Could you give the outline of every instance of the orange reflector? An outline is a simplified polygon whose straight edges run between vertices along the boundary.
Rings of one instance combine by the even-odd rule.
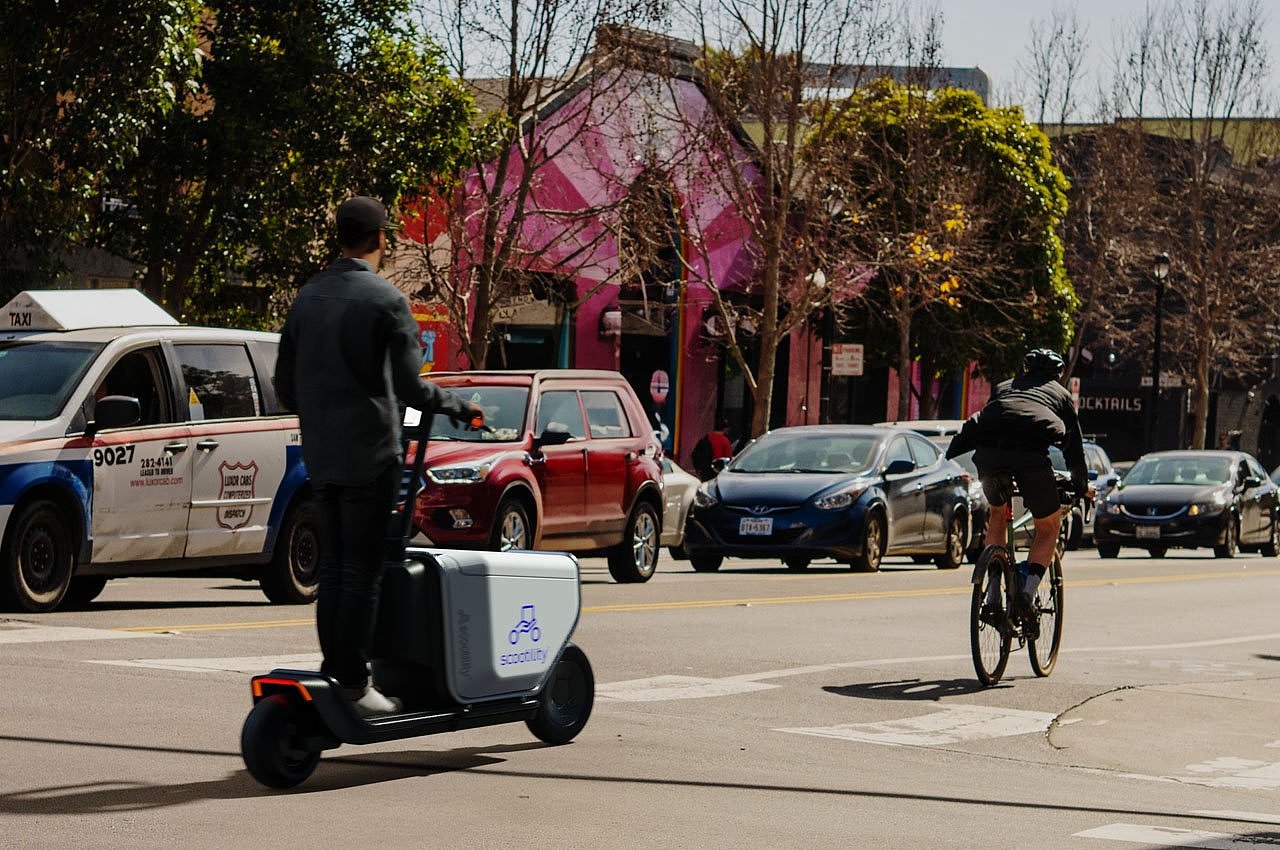
[[[272,685],[295,688],[301,695],[304,700],[309,701],[313,700],[312,696],[304,685],[296,680],[276,677],[255,677],[252,681],[252,693],[255,698],[263,697],[263,685]]]

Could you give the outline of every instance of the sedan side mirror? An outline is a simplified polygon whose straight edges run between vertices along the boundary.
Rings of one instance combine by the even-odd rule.
[[[95,419],[86,427],[86,433],[91,436],[101,430],[127,427],[138,423],[141,419],[140,403],[138,398],[119,395],[110,395],[97,400],[94,405]]]
[[[1251,489],[1263,485],[1263,479],[1256,476],[1248,476],[1243,483],[1245,489]]]
[[[1099,475],[1097,470],[1088,470],[1087,475],[1088,480],[1092,481],[1096,481],[1098,479]]]
[[[720,458],[715,458],[712,462],[712,469],[718,473],[724,470],[727,466],[731,458],[722,457]]]
[[[905,459],[898,459],[890,462],[884,471],[884,475],[899,475],[912,472],[917,468],[913,461]]]

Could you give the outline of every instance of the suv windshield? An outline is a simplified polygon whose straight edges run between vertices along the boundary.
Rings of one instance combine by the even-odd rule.
[[[0,343],[0,420],[48,420],[58,415],[93,359],[104,347],[99,343],[17,342]]]
[[[480,385],[476,386],[455,386],[447,388],[461,399],[477,403],[484,409],[486,423],[491,430],[470,431],[464,422],[455,427],[446,414],[437,414],[432,422],[429,436],[430,440],[485,442],[512,442],[521,440],[530,390],[526,386],[511,386]]]
[[[854,473],[868,469],[874,456],[874,450],[879,438],[874,436],[826,434],[810,435],[781,434],[762,437],[735,458],[728,467],[728,471],[754,473],[785,472],[796,473]]]

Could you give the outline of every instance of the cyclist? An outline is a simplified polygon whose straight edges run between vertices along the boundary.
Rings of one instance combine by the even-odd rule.
[[[1022,374],[998,385],[984,409],[969,419],[946,451],[948,459],[974,449],[974,461],[985,494],[992,508],[984,545],[1001,545],[1005,542],[1007,518],[1004,508],[1009,502],[1014,481],[1034,519],[1035,534],[1027,562],[1018,566],[1019,592],[1014,594],[1014,615],[1033,631],[1037,624],[1033,603],[1036,591],[1054,555],[1061,521],[1059,492],[1048,450],[1052,444],[1061,448],[1070,471],[1074,496],[1086,495],[1089,490],[1081,432],[1073,402],[1067,390],[1059,381],[1066,365],[1061,355],[1049,349],[1034,349],[1025,355]],[[992,596],[999,593],[998,585],[992,585]],[[996,598],[987,599],[988,605],[998,602]]]

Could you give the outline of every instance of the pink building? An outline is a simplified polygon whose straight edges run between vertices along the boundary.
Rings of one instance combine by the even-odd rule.
[[[525,187],[524,210],[510,264],[531,284],[498,308],[496,341],[487,368],[565,367],[619,369],[669,433],[667,448],[683,460],[720,410],[746,399],[721,398],[722,351],[703,319],[715,285],[722,290],[743,289],[753,273],[750,229],[721,181],[724,170],[717,147],[699,140],[710,122],[720,122],[684,59],[668,53],[663,73],[618,60],[616,49],[596,66],[583,69],[576,83],[541,108],[524,143],[538,163],[526,181],[522,169],[530,156],[509,153],[502,196],[514,199]],[[454,220],[468,222],[452,255],[460,275],[473,263],[484,213],[484,185],[491,185],[498,161],[466,179]],[[747,148],[733,143],[739,176],[753,186],[760,181]],[[440,218],[428,215],[423,240],[430,243],[446,237]],[[437,351],[436,368],[468,367],[467,363],[443,361]],[[509,205],[498,212],[506,223],[515,213]],[[679,43],[661,40],[667,50]]]

